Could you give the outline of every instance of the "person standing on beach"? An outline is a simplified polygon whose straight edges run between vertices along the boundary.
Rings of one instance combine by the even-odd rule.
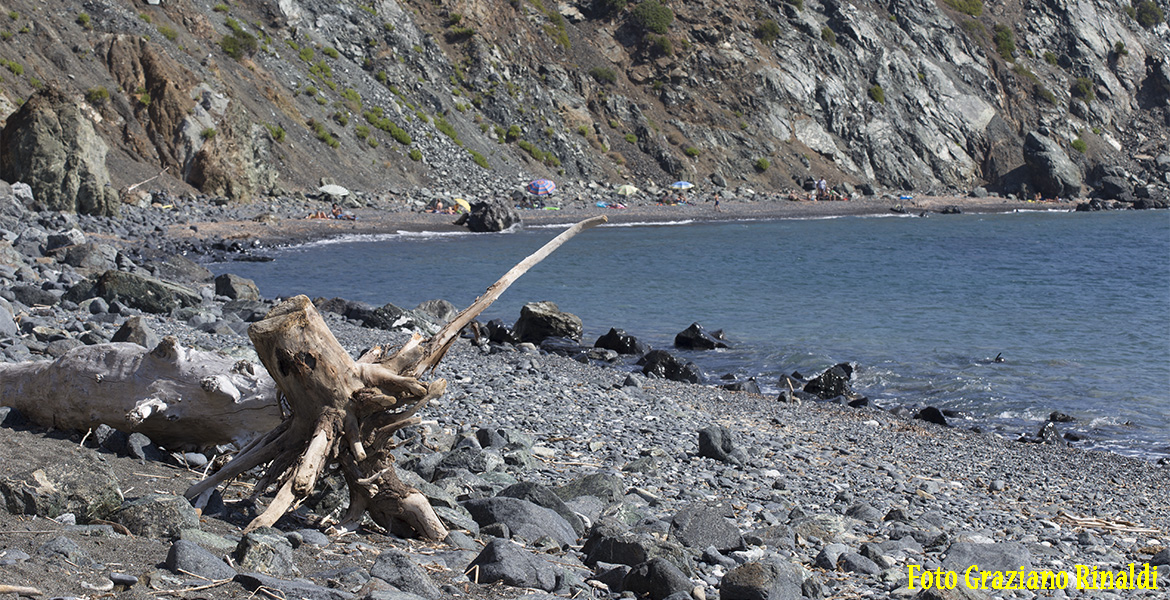
[[[828,192],[826,180],[822,177],[817,181],[816,186],[816,196],[817,200],[826,200]]]
[[[717,191],[714,195],[714,211],[719,213],[720,209],[721,197]]]

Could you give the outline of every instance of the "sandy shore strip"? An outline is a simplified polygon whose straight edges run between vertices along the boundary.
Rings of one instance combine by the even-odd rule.
[[[911,200],[880,198],[824,202],[777,200],[753,201],[723,201],[717,211],[711,201],[679,205],[631,204],[623,210],[580,205],[563,207],[558,210],[518,210],[524,224],[532,226],[566,225],[595,216],[605,214],[613,224],[700,222],[747,220],[810,219],[852,216],[921,215],[956,209],[964,213],[1000,213],[1020,211],[1072,210],[1074,205],[1067,203],[1040,203],[1019,201],[1002,198],[918,197]],[[389,203],[383,208],[363,208],[351,210],[358,220],[288,218],[265,213],[264,204],[256,203],[250,212],[244,207],[228,218],[171,225],[167,234],[176,239],[258,240],[264,246],[291,245],[345,235],[362,235],[407,232],[449,232],[466,231],[465,227],[454,224],[454,215],[411,211]]]

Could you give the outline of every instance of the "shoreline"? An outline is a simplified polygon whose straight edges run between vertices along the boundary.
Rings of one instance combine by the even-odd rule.
[[[1033,210],[1072,211],[1075,203],[1025,202],[999,198],[922,197],[904,201],[891,198],[860,199],[847,201],[733,200],[721,202],[720,211],[715,211],[712,202],[701,202],[674,206],[633,202],[625,209],[609,209],[572,202],[558,210],[517,209],[524,226],[546,227],[565,226],[599,215],[607,216],[611,225],[694,223],[754,220],[811,219],[857,216],[914,216],[956,209],[964,213],[1005,213]],[[290,246],[342,236],[387,234],[399,232],[422,233],[446,233],[467,232],[466,227],[454,225],[455,215],[412,211],[400,205],[390,204],[349,210],[357,220],[308,219],[276,216],[257,203],[239,208],[239,217],[216,220],[200,220],[169,225],[166,234],[176,240],[195,241],[255,241],[264,246]]]

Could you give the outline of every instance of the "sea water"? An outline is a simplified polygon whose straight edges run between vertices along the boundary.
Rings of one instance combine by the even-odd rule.
[[[581,233],[520,279],[481,318],[514,322],[525,302],[547,300],[583,319],[586,344],[616,326],[658,348],[671,348],[674,335],[694,322],[725,333],[730,350],[678,353],[695,362],[712,382],[726,374],[755,378],[767,394],[778,392],[780,375],[798,371],[807,377],[841,361],[857,364],[853,388],[881,406],[933,406],[960,412],[951,422],[1013,438],[1034,433],[1053,410],[1076,418],[1060,428],[1086,437],[1083,446],[1145,457],[1170,456],[1170,211],[1044,212],[916,217],[869,217],[602,227]],[[558,227],[495,234],[398,234],[334,240],[272,251],[272,263],[238,262],[213,265],[215,273],[230,272],[255,280],[266,297],[304,294],[410,307],[440,297],[464,308],[509,268],[556,235]]]

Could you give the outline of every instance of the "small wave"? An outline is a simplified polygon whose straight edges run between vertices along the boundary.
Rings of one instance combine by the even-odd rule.
[[[644,221],[625,223],[613,223],[602,225],[602,227],[645,227],[668,226],[688,225],[696,222],[692,219],[686,219],[688,220],[672,221]]]

